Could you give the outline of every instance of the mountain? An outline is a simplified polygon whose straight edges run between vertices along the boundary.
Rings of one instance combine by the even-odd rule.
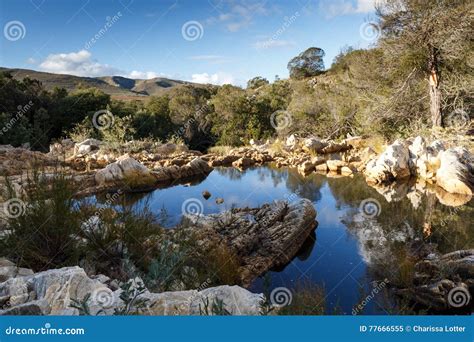
[[[185,84],[196,84],[189,82],[164,78],[160,77],[146,80],[142,79],[132,79],[120,76],[89,77],[85,77],[63,74],[57,74],[24,69],[13,69],[0,67],[0,71],[7,71],[11,73],[14,78],[20,80],[27,77],[41,81],[45,88],[49,90],[53,89],[55,86],[64,88],[69,91],[75,90],[80,83],[89,87],[95,87],[110,95],[114,98],[123,99],[146,99],[146,97],[154,95],[162,95],[174,88],[179,87]]]

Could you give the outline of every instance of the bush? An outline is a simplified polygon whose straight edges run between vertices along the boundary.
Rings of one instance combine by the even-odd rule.
[[[9,185],[9,196],[11,203],[17,203],[22,215],[11,215],[6,219],[9,231],[5,238],[0,241],[1,249],[5,255],[15,261],[18,265],[38,271],[69,265],[78,264],[80,254],[76,246],[81,229],[82,214],[77,210],[77,203],[74,197],[76,189],[68,176],[61,172],[52,175],[36,172],[29,176],[25,188],[25,193],[17,198]]]

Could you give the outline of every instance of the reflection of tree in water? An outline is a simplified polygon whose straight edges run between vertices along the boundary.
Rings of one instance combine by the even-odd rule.
[[[416,262],[433,252],[442,254],[452,252],[457,250],[473,248],[474,244],[473,218],[474,209],[472,201],[466,205],[455,208],[446,206],[439,202],[435,193],[421,193],[415,210],[411,201],[406,195],[406,186],[395,187],[404,191],[404,196],[392,196],[398,200],[389,202],[376,191],[359,182],[355,181],[351,186],[347,186],[337,179],[327,181],[334,195],[337,199],[340,205],[351,206],[342,221],[357,240],[359,245],[359,252],[368,267],[368,277],[377,280],[389,279],[391,284],[401,287],[409,287],[413,286],[415,267]],[[372,218],[363,216],[359,208],[361,201],[368,198],[375,198],[380,204],[380,214]]]
[[[214,172],[216,172],[221,176],[229,178],[231,180],[238,180],[242,179],[243,175],[243,172],[235,168],[231,167],[219,167],[214,169]]]
[[[288,176],[286,180],[286,186],[291,192],[296,194],[300,197],[308,199],[314,202],[319,201],[322,197],[320,190],[324,184],[326,178],[320,175],[312,174],[306,177],[297,172],[297,170],[293,169],[288,169]]]

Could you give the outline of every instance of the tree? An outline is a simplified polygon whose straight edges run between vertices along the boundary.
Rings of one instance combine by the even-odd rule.
[[[269,84],[269,81],[266,79],[260,76],[258,76],[251,79],[247,82],[247,88],[250,89],[256,89],[262,86]]]
[[[287,66],[290,74],[290,78],[298,79],[315,76],[321,74],[324,70],[324,66],[323,57],[325,56],[325,52],[321,48],[315,47],[311,47],[301,53],[297,56],[290,60]]]
[[[472,66],[468,65],[467,61],[472,58],[473,17],[472,0],[433,0],[429,1],[411,0],[394,0],[381,2],[377,7],[378,27],[382,34],[380,45],[391,59],[398,73],[405,73],[413,78],[420,74],[427,80],[429,96],[431,120],[434,127],[443,125],[442,111],[443,103],[443,95],[447,96],[446,100],[457,99],[461,93],[465,91],[464,87],[443,80],[453,80],[457,78],[452,75],[459,74],[464,79],[466,74],[472,73]],[[450,103],[445,103],[446,108]]]

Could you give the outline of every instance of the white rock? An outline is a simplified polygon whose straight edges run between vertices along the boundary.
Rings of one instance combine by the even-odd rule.
[[[376,159],[372,160],[367,164],[365,172],[368,182],[375,183],[383,182],[394,179],[401,179],[409,177],[411,175],[409,150],[402,140],[396,140],[392,145],[388,146],[386,150]]]
[[[147,167],[143,165],[131,157],[127,153],[117,159],[117,161],[108,165],[103,169],[98,171],[95,175],[95,180],[98,185],[104,185],[110,183],[115,183],[126,180],[127,178],[140,179],[140,178],[145,180],[152,179],[153,177]]]
[[[436,180],[437,184],[449,193],[453,193],[472,196],[473,193],[474,177],[473,159],[468,150],[461,147],[456,147],[439,153],[440,166],[436,174]]]

